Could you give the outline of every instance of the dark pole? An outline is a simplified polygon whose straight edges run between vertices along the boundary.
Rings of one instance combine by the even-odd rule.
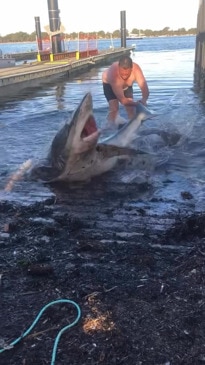
[[[41,27],[40,22],[40,17],[35,17],[35,24],[36,34],[38,49],[38,51],[42,51],[43,50],[42,43]]]
[[[52,52],[53,54],[60,53],[62,52],[61,45],[61,35],[60,28],[61,24],[59,15],[60,11],[58,8],[58,0],[47,0],[48,4],[49,23],[50,31],[53,32],[58,32],[59,30],[59,34],[54,34],[56,35],[51,36],[52,44]]]
[[[121,47],[127,48],[126,47],[126,11],[122,11],[120,12],[121,22]]]
[[[55,32],[59,30],[60,28],[60,23],[58,5],[58,0],[47,0],[48,4],[49,23],[51,33],[52,32]]]

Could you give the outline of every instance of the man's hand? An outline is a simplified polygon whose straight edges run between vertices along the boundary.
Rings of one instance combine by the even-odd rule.
[[[139,102],[146,106],[147,104],[147,100],[144,98],[141,99],[137,101]]]
[[[138,102],[139,101],[135,102],[132,98],[124,98],[124,102],[122,104],[126,106],[136,106]]]

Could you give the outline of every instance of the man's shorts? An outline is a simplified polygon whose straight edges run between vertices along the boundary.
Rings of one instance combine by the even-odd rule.
[[[107,83],[103,83],[103,88],[104,94],[108,102],[111,100],[117,99],[117,98],[112,89],[111,85]],[[132,86],[128,86],[125,90],[124,88],[124,96],[128,98],[133,98],[133,88]]]

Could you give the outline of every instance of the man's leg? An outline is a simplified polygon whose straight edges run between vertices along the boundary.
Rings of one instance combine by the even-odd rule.
[[[119,113],[119,102],[115,99],[109,101],[109,111],[107,119],[113,126],[122,127],[127,121],[126,119],[122,117]]]
[[[125,107],[129,120],[133,118],[134,118],[134,117],[136,113],[136,107],[134,106],[125,106]],[[124,96],[127,98],[132,98],[133,100],[133,90],[132,86],[127,87],[124,91]]]
[[[136,107],[134,106],[135,107],[131,106],[125,106],[125,107],[128,117],[129,120],[133,119],[136,114]]]
[[[104,83],[103,82],[103,86],[104,94],[107,100],[109,105],[109,109],[107,117],[107,119],[110,124],[117,125],[123,124],[125,123],[125,119],[119,116],[119,103],[114,93],[110,84]]]
[[[109,109],[107,117],[107,120],[110,122],[115,122],[116,118],[118,114],[119,108],[119,103],[117,99],[112,99],[114,100],[109,100]]]

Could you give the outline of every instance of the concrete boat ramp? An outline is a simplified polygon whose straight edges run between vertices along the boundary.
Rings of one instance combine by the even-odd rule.
[[[77,74],[83,73],[94,67],[109,64],[118,59],[123,54],[130,54],[134,47],[128,48],[120,48],[113,50],[108,50],[101,52],[97,55],[77,60],[73,58],[50,62],[49,61],[41,62],[36,61],[34,62],[25,62],[24,64],[13,67],[5,68],[0,69],[0,97],[5,100],[8,97],[17,95],[23,90],[27,88],[36,87],[46,83],[52,82],[63,76],[69,78]]]

